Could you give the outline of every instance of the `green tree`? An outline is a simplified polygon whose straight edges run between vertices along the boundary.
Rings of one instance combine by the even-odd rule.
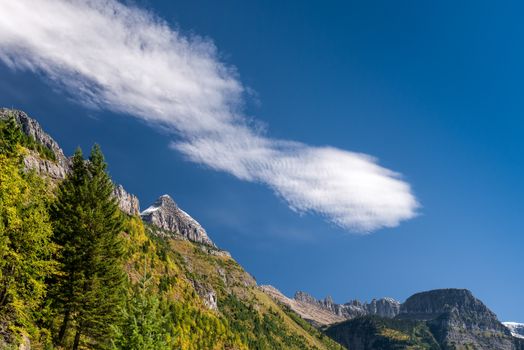
[[[77,349],[82,341],[94,348],[107,348],[110,343],[114,327],[119,317],[120,304],[124,299],[124,289],[125,273],[123,269],[123,261],[124,251],[120,235],[123,223],[123,217],[112,194],[113,184],[106,170],[106,164],[100,148],[95,144],[88,162],[84,160],[81,150],[77,150],[73,158],[71,172],[59,186],[56,203],[52,211],[56,241],[62,248],[59,258],[61,273],[54,282],[53,298],[62,318],[61,325],[58,334],[58,342],[64,344],[69,334],[74,335],[72,348]]]
[[[0,153],[10,156],[19,155],[18,146],[22,138],[22,133],[20,127],[12,113],[10,113],[7,119],[2,121],[0,124]]]
[[[131,350],[166,350],[170,348],[167,341],[168,333],[166,326],[167,317],[161,308],[160,301],[152,287],[152,279],[146,266],[142,275],[137,284],[132,287],[132,291],[129,296],[126,302],[126,306],[123,312],[125,316],[123,322],[117,329],[117,335],[114,344],[114,349]]]
[[[52,229],[47,209],[47,184],[33,172],[27,172],[23,170],[22,156],[24,151],[19,144],[19,128],[12,117],[9,122],[1,126],[0,157],[0,326],[11,325],[11,331],[18,333],[23,329],[34,331],[35,311],[39,309],[46,292],[45,280],[53,271],[54,264],[52,258],[55,247],[51,242],[52,234]]]

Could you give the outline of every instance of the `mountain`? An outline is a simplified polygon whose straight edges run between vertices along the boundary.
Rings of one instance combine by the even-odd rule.
[[[517,338],[512,336],[510,331],[503,324],[499,322],[495,314],[490,310],[468,290],[462,289],[440,289],[426,292],[418,293],[410,297],[401,305],[399,314],[394,319],[376,318],[359,318],[331,326],[325,330],[326,334],[343,345],[353,350],[384,349],[407,349],[414,346],[421,349],[442,349],[449,350],[453,349],[504,350],[521,350],[524,346],[524,342]]]
[[[519,338],[524,339],[524,325],[523,323],[509,322],[503,322],[503,325],[507,327],[510,331],[513,336]]]
[[[208,245],[217,248],[211,240],[202,226],[188,214],[178,207],[178,206],[170,196],[166,194],[161,196],[149,207],[142,212],[141,215],[143,221],[151,224],[171,234],[178,234],[192,241]]]
[[[125,250],[125,264],[121,267],[127,275],[127,303],[131,309],[122,312],[132,330],[133,340],[139,335],[141,328],[132,312],[139,312],[138,317],[150,317],[148,327],[154,325],[168,348],[193,350],[246,349],[282,349],[341,350],[341,346],[305,321],[291,309],[274,301],[259,288],[254,278],[237,263],[228,252],[218,249],[202,226],[180,208],[171,197],[164,195],[141,213],[138,198],[127,192],[122,185],[115,185],[113,193],[124,216],[125,222],[122,238]],[[0,109],[0,125],[3,129],[10,124],[5,121],[13,115],[24,133],[21,141],[24,171],[34,171],[43,179],[49,194],[48,201],[52,201],[58,184],[62,181],[70,170],[70,162],[56,142],[44,131],[36,120],[17,110]],[[21,324],[13,315],[5,314],[0,308],[0,348],[19,348],[30,349],[51,348],[60,320],[53,319],[47,310],[33,310],[35,319]],[[120,335],[120,342],[130,341],[125,332]],[[65,342],[70,344],[73,340],[71,335],[65,337]],[[107,325],[119,329],[123,325]]]
[[[495,314],[484,305],[481,301],[474,297],[470,291],[463,289],[441,289],[416,294],[408,298],[402,305],[398,319],[406,319],[426,321],[435,337],[444,348],[451,348],[461,346],[472,346],[479,349],[513,349],[515,345],[509,330],[500,323]]]
[[[344,304],[335,304],[330,296],[322,300],[318,300],[306,292],[300,291],[296,292],[293,298],[288,298],[272,286],[261,286],[262,290],[279,302],[284,304],[315,326],[322,326],[327,325],[361,316],[374,315],[389,318],[395,317],[399,312],[401,303],[391,298],[374,299],[368,303],[356,300],[352,300]]]
[[[319,300],[304,292],[298,292],[290,299],[272,286],[258,286],[256,280],[237,263],[229,253],[217,247],[201,224],[187,213],[168,195],[161,196],[150,206],[141,212],[138,198],[127,192],[122,185],[115,184],[113,194],[123,214],[125,224],[121,234],[125,252],[125,262],[122,268],[127,276],[126,302],[133,307],[123,313],[136,337],[138,331],[135,312],[141,317],[147,315],[168,348],[195,350],[244,349],[313,349],[340,350],[344,346],[352,350],[428,349],[433,350],[469,349],[524,350],[523,325],[515,323],[500,324],[495,314],[466,289],[444,289],[418,293],[410,297],[402,304],[391,298],[374,299],[370,303],[354,300],[338,305],[329,297]],[[20,111],[0,108],[0,130],[8,125],[5,121],[13,115],[23,133],[19,143],[23,160],[21,173],[35,172],[44,185],[48,203],[53,201],[57,186],[70,172],[70,161],[53,138],[44,131],[37,121]],[[0,309],[0,348],[18,348],[29,349],[52,348],[53,333],[59,320],[53,319],[47,308],[33,311],[35,319],[28,318],[22,323]],[[128,337],[122,332],[119,339],[124,342]]]

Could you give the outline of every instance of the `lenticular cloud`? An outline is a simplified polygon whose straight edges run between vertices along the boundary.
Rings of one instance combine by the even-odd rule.
[[[329,147],[312,147],[302,143],[270,138],[249,125],[241,109],[245,91],[234,69],[221,63],[212,41],[182,35],[151,13],[110,0],[71,1],[49,0],[0,0],[0,58],[9,68],[28,70],[45,75],[55,83],[77,96],[85,104],[131,115],[173,132],[172,149],[182,152],[189,160],[231,174],[240,179],[265,184],[297,211],[319,214],[340,227],[357,232],[369,232],[384,227],[392,227],[415,216],[418,205],[409,185],[397,173],[382,167],[370,156]]]

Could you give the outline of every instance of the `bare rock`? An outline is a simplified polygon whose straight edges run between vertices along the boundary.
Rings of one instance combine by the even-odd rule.
[[[141,214],[140,213],[139,201],[137,197],[127,192],[122,185],[115,185],[113,192],[113,196],[117,199],[120,209],[125,213],[132,216]]]

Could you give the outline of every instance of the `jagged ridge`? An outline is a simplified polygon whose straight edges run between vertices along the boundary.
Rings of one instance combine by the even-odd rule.
[[[374,299],[368,303],[356,300],[352,300],[344,304],[337,304],[333,302],[332,298],[328,296],[323,300],[318,300],[306,292],[300,291],[296,292],[293,298],[288,298],[275,288],[271,286],[261,286],[262,290],[280,302],[288,306],[304,318],[314,325],[319,326],[335,323],[361,316],[370,315],[375,315],[388,318],[394,317],[399,313],[400,303],[392,298],[388,298]]]

